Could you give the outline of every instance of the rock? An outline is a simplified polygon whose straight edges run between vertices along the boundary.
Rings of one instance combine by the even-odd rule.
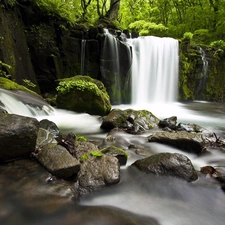
[[[52,133],[49,132],[49,131],[42,128],[39,128],[36,144],[36,149],[38,149],[45,145],[50,144],[52,143],[57,144],[57,142],[52,134]]]
[[[46,119],[44,119],[39,122],[40,126],[40,128],[42,128],[49,131],[53,136],[55,138],[61,137],[61,135],[59,129],[55,123]]]
[[[177,126],[177,118],[176,116],[172,116],[172,117],[167,118],[159,121],[158,126],[161,128],[169,128],[171,130],[185,131],[190,132],[202,132],[206,130],[202,127],[196,124],[189,123],[187,124],[183,123],[179,123]]]
[[[192,133],[183,131],[181,132],[158,132],[153,134],[148,137],[148,141],[151,142],[156,142],[164,144],[167,144],[179,149],[186,151],[191,152],[198,154],[200,154],[204,149],[205,151],[206,142],[204,139],[203,135],[202,135],[198,133]]]
[[[225,169],[222,167],[217,167],[215,168],[211,166],[203,166],[205,167],[201,167],[200,170],[201,173],[213,178],[217,180],[221,183],[221,187],[224,191],[225,183]]]
[[[22,158],[29,157],[31,153],[35,150],[36,141],[39,127],[39,123],[36,119],[28,117],[3,113],[0,113],[0,161],[8,161],[17,159]]]
[[[194,132],[203,132],[205,129],[202,127],[196,124],[187,123],[189,124],[181,123],[179,123],[177,127],[177,130],[181,131]]]
[[[126,165],[128,157],[128,155],[125,150],[122,149],[115,146],[111,146],[103,149],[101,149],[101,152],[107,155],[109,155],[113,156],[117,158],[121,166],[122,165]]]
[[[159,121],[158,126],[161,128],[166,128],[166,127],[171,129],[172,130],[176,130],[177,117],[175,116],[171,116],[173,117],[167,118],[164,119]]]
[[[89,142],[80,142],[76,147],[76,152],[78,157],[81,161],[81,167],[80,171],[78,175],[79,189],[79,194],[84,195],[94,191],[99,190],[104,187],[108,185],[117,184],[120,180],[120,166],[117,158],[109,155],[105,155],[99,151],[97,146]]]
[[[113,109],[108,115],[104,117],[101,126],[102,129],[106,129],[109,130],[115,128],[120,128],[125,130],[129,133],[134,134],[142,133],[153,128],[157,126],[159,119],[150,112],[146,110],[138,110],[138,111],[131,109],[123,110],[117,109]]]
[[[75,146],[76,138],[75,134],[71,133],[67,134],[65,138],[58,139],[58,144],[66,148],[69,152],[69,153],[75,157],[76,157]]]
[[[86,141],[79,141],[81,142],[76,142],[76,146],[75,148],[76,154],[76,158],[81,161],[83,160],[82,158],[85,154],[89,154],[92,151],[99,151],[98,146],[90,142]]]
[[[59,145],[53,144],[48,144],[43,146],[33,155],[37,158],[37,159],[51,174],[60,178],[67,179],[74,175],[75,175],[79,172],[80,168],[80,164],[78,160],[71,155],[65,148]]]
[[[88,113],[92,115],[99,115],[103,116],[109,113],[111,109],[110,99],[102,82],[92,78],[88,76],[76,76],[69,78],[63,79],[59,84],[58,89],[57,87],[58,92],[56,101],[57,103],[57,107],[60,108],[69,110],[77,112],[84,112]]]
[[[184,155],[176,153],[160,153],[148,157],[146,158],[135,161],[132,165],[147,173],[153,173],[159,175],[163,175],[170,176],[185,180],[190,182],[196,180],[198,177],[197,173],[194,168],[189,158]]]

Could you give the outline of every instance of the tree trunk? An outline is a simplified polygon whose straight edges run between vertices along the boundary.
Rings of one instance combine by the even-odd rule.
[[[118,18],[118,14],[120,6],[120,0],[111,0],[110,4],[110,8],[107,12],[106,17],[110,20],[117,20]]]

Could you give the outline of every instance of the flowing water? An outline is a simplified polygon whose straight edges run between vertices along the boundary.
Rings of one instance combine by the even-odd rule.
[[[105,225],[118,224],[122,225],[133,224],[151,224],[153,217],[162,225],[224,225],[225,217],[225,194],[215,180],[199,174],[199,180],[189,183],[174,178],[147,174],[136,169],[131,166],[134,161],[144,157],[135,153],[134,149],[127,147],[133,145],[151,154],[162,152],[178,152],[189,157],[198,172],[202,166],[208,165],[215,166],[225,166],[225,154],[224,150],[213,148],[209,149],[201,156],[189,153],[167,146],[155,143],[148,143],[146,137],[150,134],[132,135],[119,132],[115,134],[114,144],[125,149],[130,157],[126,166],[121,167],[121,180],[119,184],[110,186],[104,189],[81,198],[79,204],[74,204],[72,199],[74,195],[73,190],[69,184],[62,181],[51,181],[48,174],[44,173],[44,169],[37,165],[34,169],[29,163],[17,162],[0,166],[0,224],[5,225],[11,224],[48,225],[58,224]],[[66,133],[70,132],[87,135],[88,139],[102,145],[107,134],[100,129],[101,122],[97,116],[91,116],[87,114],[79,114],[63,110],[53,109],[40,99],[9,92],[0,89],[1,106],[9,112],[34,117],[39,120],[46,118],[56,123],[62,132]],[[155,102],[148,101],[152,96],[143,88],[144,93],[135,86],[139,91],[133,93],[142,94],[141,98],[134,96],[134,104],[113,106],[115,108],[121,108],[148,109],[161,119],[173,116],[178,116],[178,122],[189,122],[201,125],[210,131],[216,132],[222,141],[225,136],[225,105],[216,103],[202,102],[180,103],[174,102],[176,89],[167,93],[172,93]],[[143,55],[139,52],[142,42],[149,42],[149,38],[141,40],[139,44],[132,43],[138,54],[134,53],[134,58]],[[170,83],[170,87],[174,87],[170,79],[160,77],[160,82]],[[172,53],[173,57],[177,58],[176,53]],[[175,74],[174,83],[178,82]],[[155,84],[150,89],[159,86]],[[171,57],[162,50],[167,57]],[[156,99],[162,95],[161,91]],[[139,59],[142,63],[144,59]],[[146,85],[144,81],[141,85]],[[137,86],[141,84],[136,82]]]
[[[178,70],[178,41],[174,39],[170,38],[162,38],[151,36],[141,37],[133,39],[128,39],[128,43],[132,46],[133,61],[132,72],[132,104],[155,103],[166,103],[171,102],[176,100],[177,94]]]

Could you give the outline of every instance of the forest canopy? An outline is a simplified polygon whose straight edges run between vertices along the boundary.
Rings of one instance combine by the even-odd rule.
[[[194,38],[199,39],[200,41],[205,39],[209,43],[216,40],[225,40],[225,0],[33,0],[33,2],[43,10],[47,10],[49,14],[55,15],[68,20],[71,24],[76,23],[83,23],[94,24],[101,19],[106,19],[112,22],[120,29],[127,29],[131,31],[137,31],[141,35],[146,35],[169,36],[176,38],[180,38],[184,36],[185,33],[192,33]],[[25,2],[27,0],[9,0],[8,4],[13,5]]]

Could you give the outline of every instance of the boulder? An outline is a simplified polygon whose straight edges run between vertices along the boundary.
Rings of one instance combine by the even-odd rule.
[[[89,142],[81,142],[76,145],[76,153],[78,157],[81,161],[81,165],[79,175],[78,173],[79,191],[80,195],[84,195],[94,191],[100,190],[102,188],[109,185],[116,184],[120,181],[120,166],[117,158],[112,156],[106,155],[99,151],[97,146]]]
[[[42,148],[42,146],[53,143],[56,144],[57,144],[57,142],[52,134],[52,132],[51,134],[48,130],[41,128],[39,128],[38,134],[36,142],[36,149]]]
[[[123,129],[129,133],[134,134],[142,133],[153,128],[157,126],[159,119],[150,112],[146,110],[140,110],[126,109],[128,110],[113,109],[108,115],[103,118],[103,121],[100,128],[109,130],[115,128],[119,128]]]
[[[57,126],[54,122],[48,120],[48,119],[44,119],[39,122],[40,126],[40,128],[42,128],[48,131],[52,134],[54,138],[58,138],[61,137],[61,134],[58,127]]]
[[[206,142],[202,134],[196,133],[192,133],[184,131],[180,131],[182,132],[158,132],[148,136],[148,141],[151,142],[158,142],[158,143],[170,145],[181,150],[182,150],[199,154],[204,150],[205,150]]]
[[[102,149],[101,148],[101,152],[107,155],[110,155],[116,157],[118,160],[120,165],[126,165],[128,157],[128,155],[125,150],[122,149],[115,146],[109,146],[109,147]]]
[[[217,167],[215,168],[211,166],[203,166],[205,167],[201,167],[200,170],[201,173],[213,178],[220,182],[222,190],[224,190],[225,192],[225,170],[222,165],[222,167]]]
[[[0,161],[8,161],[17,159],[22,158],[29,157],[31,153],[35,150],[36,141],[38,132],[39,124],[38,120],[33,118],[16,115],[9,114],[5,113],[0,113]]]
[[[176,153],[160,153],[148,157],[146,158],[135,161],[132,165],[147,173],[153,173],[159,175],[163,175],[175,177],[190,182],[188,181],[193,181],[197,179],[198,177],[197,173],[194,168],[189,158],[182,154]]]
[[[171,116],[173,117],[166,118],[162,120],[159,121],[158,126],[161,128],[169,128],[171,130],[185,131],[190,132],[202,132],[206,130],[202,127],[196,124],[188,123],[179,123],[177,126],[177,117],[175,116]]]
[[[171,116],[173,117],[166,118],[162,120],[159,121],[158,126],[161,128],[168,128],[172,130],[176,130],[177,126],[176,123],[177,125],[177,117],[175,116]]]
[[[47,144],[43,146],[42,146],[33,154],[40,163],[53,175],[60,178],[67,179],[78,173],[80,169],[80,165],[79,161],[70,154],[67,150],[67,149],[60,145],[54,144]]]
[[[65,109],[81,113],[85,112],[94,115],[99,115],[103,116],[109,113],[111,109],[110,99],[102,82],[92,78],[88,76],[77,76],[68,78],[61,80],[57,89],[58,92],[56,101],[58,109],[59,108]]]

